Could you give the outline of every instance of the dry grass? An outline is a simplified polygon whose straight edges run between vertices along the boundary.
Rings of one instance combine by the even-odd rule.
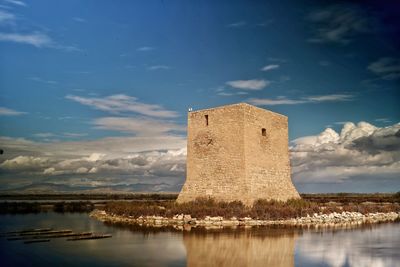
[[[200,219],[206,216],[221,216],[228,219],[232,217],[242,218],[245,217],[250,217],[255,219],[270,220],[284,219],[300,217],[322,212],[327,213],[347,211],[366,213],[375,212],[389,212],[393,211],[400,212],[400,205],[397,203],[391,203],[383,205],[378,203],[374,204],[338,204],[322,205],[318,203],[302,199],[290,200],[286,202],[276,201],[260,200],[256,201],[252,207],[247,207],[239,201],[229,202],[218,202],[212,199],[204,199],[206,198],[180,204],[171,201],[167,202],[110,202],[105,205],[105,211],[118,215],[131,216],[135,218],[142,216],[150,216],[154,215],[158,216],[171,217],[177,214],[189,214],[193,217]]]
[[[394,194],[390,193],[371,193],[365,194],[367,193],[335,193],[313,194],[301,194],[302,198],[313,202],[322,203],[335,202],[344,204],[351,203],[361,203],[365,202],[384,203],[400,203],[400,191]]]

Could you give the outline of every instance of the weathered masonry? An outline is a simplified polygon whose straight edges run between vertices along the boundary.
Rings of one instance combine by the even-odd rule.
[[[186,181],[178,198],[177,202],[185,202],[193,200],[199,197],[211,197],[217,200],[226,201],[240,200],[247,205],[251,205],[256,199],[267,199],[286,200],[300,197],[291,180],[290,164],[288,146],[288,117],[244,103],[241,103],[214,108],[189,112],[188,117],[187,174]]]

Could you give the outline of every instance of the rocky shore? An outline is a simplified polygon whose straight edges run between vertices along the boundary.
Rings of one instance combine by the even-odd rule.
[[[273,225],[300,226],[328,226],[351,225],[358,225],[366,223],[374,223],[395,221],[400,218],[400,213],[393,212],[385,213],[372,213],[364,214],[357,212],[348,212],[324,214],[315,214],[297,218],[281,220],[259,220],[248,217],[240,218],[233,217],[228,219],[220,216],[214,217],[207,216],[202,219],[192,218],[191,215],[178,214],[170,218],[159,216],[141,216],[137,218],[129,216],[122,216],[108,213],[102,210],[95,210],[90,213],[90,216],[104,222],[112,223],[135,224],[140,226],[155,227],[172,226],[180,230],[186,230],[192,227],[203,227],[207,229],[218,229],[226,227],[247,227]]]

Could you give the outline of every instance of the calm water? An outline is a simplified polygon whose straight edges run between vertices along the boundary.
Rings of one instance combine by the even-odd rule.
[[[4,238],[0,238],[0,266],[86,266],[90,265],[95,266],[280,266],[372,266],[376,267],[387,266],[400,266],[400,223],[377,225],[349,230],[325,230],[275,229],[270,228],[208,232],[197,230],[189,232],[161,231],[115,226],[109,226],[90,218],[85,214],[73,214],[42,213],[25,215],[0,215],[0,232],[26,228],[44,228],[49,227],[70,229],[76,231],[88,231],[110,233],[114,236],[108,239],[68,242],[63,239],[54,239],[47,243],[24,244],[19,241],[8,241]]]

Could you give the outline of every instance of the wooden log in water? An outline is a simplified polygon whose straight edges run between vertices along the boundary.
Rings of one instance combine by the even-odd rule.
[[[20,234],[25,233],[36,233],[47,232],[53,230],[52,228],[38,228],[36,229],[27,229],[15,231],[6,232],[0,233],[0,236],[7,236]]]
[[[12,241],[21,240],[38,239],[42,239],[57,238],[70,237],[89,236],[93,234],[92,232],[73,233],[73,232],[71,233],[66,233],[47,235],[29,236],[23,236],[7,238],[7,240]]]
[[[24,242],[24,244],[39,243],[46,242],[50,242],[50,239],[39,239],[35,240],[28,240]]]
[[[34,228],[32,229],[25,229],[14,231],[3,233],[2,234],[19,233],[31,232],[35,232],[50,231],[54,229],[50,228]]]
[[[80,237],[70,238],[66,240],[69,241],[73,241],[86,240],[97,239],[110,238],[113,236],[110,234],[92,234],[94,235]]]
[[[40,232],[36,232],[22,233],[18,235],[20,236],[29,236],[42,235],[57,234],[68,233],[72,233],[72,230],[66,229],[62,230],[50,231]]]
[[[72,237],[89,236],[93,235],[93,233],[91,232],[84,232],[80,233],[67,233],[63,234],[49,235],[33,237],[36,238],[55,238]]]

